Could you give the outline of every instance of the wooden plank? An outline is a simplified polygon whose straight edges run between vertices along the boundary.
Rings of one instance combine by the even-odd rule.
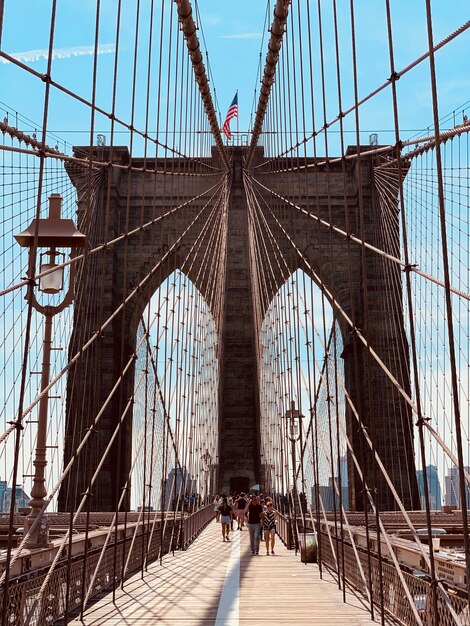
[[[371,620],[365,601],[351,590],[347,591],[347,601],[343,604],[342,595],[332,575],[324,571],[322,580],[316,564],[302,564],[293,551],[288,551],[278,539],[274,556],[265,554],[264,543],[260,547],[260,555],[252,556],[247,529],[232,532],[232,541],[223,543],[219,524],[212,522],[187,551],[165,556],[162,565],[158,563],[151,564],[143,579],[139,573],[125,582],[124,590],[117,590],[115,606],[109,594],[87,608],[83,621],[75,620],[69,624],[92,626],[148,626],[155,623],[164,626],[263,626],[307,625],[324,626],[370,626],[377,623]],[[238,603],[235,585],[240,586]],[[218,608],[222,596],[224,607]]]

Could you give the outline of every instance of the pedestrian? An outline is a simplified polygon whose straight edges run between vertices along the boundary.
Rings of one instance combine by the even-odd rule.
[[[242,492],[236,502],[235,509],[237,518],[238,530],[241,531],[244,525],[245,517],[245,512],[247,504],[246,498],[244,493]]]
[[[219,506],[220,506],[219,499],[219,495],[217,495],[214,497],[213,504],[213,510],[215,514],[215,518],[216,522],[219,522],[220,515]]]
[[[233,498],[231,497],[228,498],[228,503],[231,508],[232,512],[230,524],[230,530],[233,531],[233,513],[234,509]]]
[[[253,555],[259,554],[260,531],[263,521],[263,509],[260,503],[258,494],[253,494],[251,501],[247,507],[245,515],[248,521],[248,527],[250,539],[250,546]]]
[[[260,500],[259,500],[262,507],[263,513],[266,511],[266,505],[265,500],[262,494],[260,494]],[[263,525],[261,525],[260,530],[260,541],[263,541],[264,537],[264,529]]]
[[[263,516],[263,524],[265,541],[266,549],[266,555],[269,555],[269,550],[271,546],[271,555],[275,555],[274,551],[276,528],[276,517],[274,512],[273,507],[272,501],[268,500],[267,502],[266,509]]]
[[[222,531],[223,541],[229,541],[229,537],[230,525],[232,518],[233,510],[228,501],[226,497],[222,497],[222,503],[219,508],[220,516],[221,527]]]

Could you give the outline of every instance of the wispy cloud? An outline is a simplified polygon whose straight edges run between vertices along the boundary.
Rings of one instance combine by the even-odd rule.
[[[54,59],[68,59],[73,57],[88,56],[93,56],[95,52],[95,46],[75,46],[77,47],[63,48],[53,50],[52,57]],[[42,60],[47,60],[49,53],[47,49],[39,49],[21,52],[9,53],[9,55],[19,61],[26,63],[33,63]],[[104,54],[110,54],[115,52],[115,48],[114,44],[103,44],[98,47],[97,51],[99,55]],[[11,62],[4,58],[0,58],[1,63],[6,64]]]
[[[213,26],[218,24],[222,22],[222,19],[219,17],[214,15],[210,15],[208,16],[204,16],[203,24],[206,25]]]
[[[227,39],[258,39],[262,37],[262,33],[239,33],[237,34],[221,35],[220,38]]]

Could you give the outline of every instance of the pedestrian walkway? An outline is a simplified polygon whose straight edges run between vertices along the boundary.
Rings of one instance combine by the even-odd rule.
[[[264,544],[260,544],[260,555],[253,556],[250,549],[248,531],[233,531],[229,542],[223,542],[219,524],[212,522],[186,551],[164,556],[163,565],[153,563],[144,578],[139,573],[126,581],[124,590],[116,592],[116,604],[113,606],[111,595],[104,597],[88,608],[82,621],[69,622],[75,625],[100,626],[254,626],[314,625],[319,626],[368,626],[374,624],[363,600],[348,590],[346,604],[342,600],[342,594],[332,576],[326,570],[320,580],[317,564],[305,565],[277,539],[274,556],[266,556]]]

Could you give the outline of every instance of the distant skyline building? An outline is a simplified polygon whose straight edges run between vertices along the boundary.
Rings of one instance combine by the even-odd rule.
[[[336,498],[336,508],[339,508],[339,495],[335,488],[335,483],[333,477],[330,475],[328,485],[318,485],[319,495],[322,501],[323,506],[326,511],[330,511],[334,509],[335,501]],[[340,458],[341,487],[342,505],[345,510],[349,510],[348,470],[347,460],[347,456],[345,455]],[[316,509],[315,492],[315,486],[313,486],[311,490],[311,497],[312,507]],[[336,482],[339,488],[339,474],[336,478]]]
[[[0,499],[1,512],[9,512],[11,504],[12,491],[11,487],[7,487],[6,481],[0,481]],[[15,494],[15,512],[17,512],[22,508],[29,508],[29,503],[31,499],[24,491],[22,485],[16,485]]]
[[[428,487],[430,507],[431,510],[441,510],[442,506],[442,498],[441,487],[439,479],[437,466],[433,465],[427,465],[426,470],[428,483]],[[420,495],[421,508],[425,510],[425,494],[424,485],[423,470],[417,470],[417,478]]]
[[[331,485],[318,485],[318,494],[321,502],[317,505],[320,510],[330,511],[333,510],[333,490]],[[311,487],[311,497],[312,507],[315,511],[317,509],[316,498],[316,486]]]
[[[4,507],[3,509],[5,494],[7,487],[7,482],[3,480],[0,480],[0,512],[4,512]]]
[[[349,491],[348,486],[349,482],[348,477],[348,467],[347,456],[345,453],[340,459],[341,486],[342,494],[342,505],[345,510],[349,510]]]
[[[450,472],[445,478],[445,505],[456,507],[458,509],[461,509],[460,496],[459,473],[458,467],[454,465],[450,468]],[[466,495],[467,507],[470,507],[470,485],[466,484]],[[464,470],[468,473],[470,473],[470,468],[465,465]]]
[[[172,468],[169,472],[165,488],[165,509],[172,509],[178,499],[178,497],[183,498],[196,492],[196,480],[192,480],[190,475],[187,469],[183,467],[184,468]]]

